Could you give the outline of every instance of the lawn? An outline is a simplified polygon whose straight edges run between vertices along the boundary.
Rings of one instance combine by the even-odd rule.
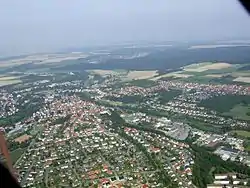
[[[17,149],[11,152],[10,154],[12,161],[13,164],[18,160],[25,151],[27,148],[20,148],[18,149]]]

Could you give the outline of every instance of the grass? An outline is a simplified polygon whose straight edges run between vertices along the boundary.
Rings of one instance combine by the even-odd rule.
[[[248,138],[250,138],[250,132],[248,131],[236,130],[234,131],[230,131],[233,133],[237,134],[237,136]],[[250,145],[248,146],[249,148],[250,150]]]
[[[109,100],[100,100],[100,103],[104,105],[107,104],[105,105],[118,106],[123,106],[123,103],[122,102],[118,102]]]
[[[30,132],[31,136],[35,136],[41,129],[42,131],[42,126],[36,125],[34,126],[33,127],[33,128]]]
[[[168,91],[164,91],[159,93],[160,97],[160,102],[162,103],[166,103],[178,96],[182,94],[182,91],[180,90],[170,90]]]
[[[25,152],[26,148],[19,148],[15,150],[10,153],[11,159],[13,164],[19,159],[24,152]]]
[[[194,69],[202,67],[208,65],[212,64],[212,62],[204,62],[200,63],[197,63],[188,65],[183,68],[185,69]]]
[[[240,104],[235,106],[228,112],[223,113],[224,115],[233,117],[237,119],[246,120],[246,121],[250,120],[250,115],[248,115],[250,112],[250,106],[244,106]]]
[[[208,77],[204,76],[191,76],[193,77],[185,78],[181,79],[181,81],[187,82],[198,83],[202,84],[206,84],[210,83],[210,82],[213,78]]]
[[[1,76],[0,79],[0,86],[10,85],[13,84],[20,83],[21,81],[18,77],[10,76]]]
[[[211,124],[204,122],[200,122],[202,121],[197,120],[187,117],[183,120],[183,121],[192,127],[203,131],[209,132],[216,133],[218,134],[222,132],[222,131],[221,127],[218,127],[214,126]]]
[[[124,103],[129,104],[141,103],[141,102],[145,101],[146,97],[143,97],[139,95],[134,95],[136,96],[129,96],[113,97],[107,97],[107,101],[108,100],[116,102],[119,102],[120,104]]]
[[[135,86],[147,88],[147,87],[151,87],[156,85],[156,82],[155,82],[151,80],[146,79],[143,79],[139,80],[134,80],[128,83],[131,85],[134,85]]]
[[[247,151],[250,152],[250,145],[249,145],[244,148],[246,152]]]
[[[249,96],[239,95],[224,95],[222,96],[218,96],[205,100],[201,101],[199,105],[209,109],[214,110],[221,113],[229,112],[232,109],[237,105],[240,105],[245,106],[250,105],[250,98]]]

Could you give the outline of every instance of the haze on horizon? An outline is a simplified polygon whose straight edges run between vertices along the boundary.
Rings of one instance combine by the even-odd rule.
[[[120,43],[128,41],[172,41],[217,40],[250,38],[250,18],[241,6],[236,0],[191,0],[187,1],[179,0],[110,0],[103,1],[97,0],[74,1],[58,0],[44,0],[40,1],[28,0],[23,1],[9,0],[4,0],[0,2],[0,22],[1,26],[0,39],[0,56],[6,56],[33,53],[56,51],[68,48],[82,47],[90,45]]]

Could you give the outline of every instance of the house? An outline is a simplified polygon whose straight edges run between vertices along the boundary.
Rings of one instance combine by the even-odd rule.
[[[228,178],[228,174],[215,174],[215,180],[223,180]]]

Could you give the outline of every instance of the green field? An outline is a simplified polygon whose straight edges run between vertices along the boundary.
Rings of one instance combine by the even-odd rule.
[[[248,138],[250,137],[250,132],[249,131],[235,130],[236,131],[231,131],[231,133],[236,134],[238,136]]]
[[[247,151],[250,152],[250,145],[249,145],[244,148],[246,152]]]
[[[237,119],[246,120],[246,121],[250,120],[250,106],[248,105],[249,106],[244,106],[240,104],[241,105],[237,105],[235,106],[228,112],[223,113],[223,115],[229,116],[233,117]]]
[[[177,118],[180,120],[180,119],[184,122],[191,126],[191,127],[196,128],[203,131],[216,133],[219,134],[225,132],[226,132],[227,127],[226,129],[226,126],[224,129],[224,127],[212,124],[211,124],[197,120],[193,119],[189,117],[184,117],[186,118],[181,117]]]
[[[207,84],[209,83],[214,79],[209,77],[203,76],[194,75],[194,76],[186,78],[179,79],[181,80],[179,81],[187,82],[198,83],[203,84]]]
[[[24,152],[25,152],[26,148],[21,148],[17,149],[11,152],[10,154],[12,161],[13,164],[19,159]]]
[[[2,86],[14,84],[21,83],[21,79],[20,81],[19,77],[4,75],[0,75],[0,86]]]
[[[134,96],[128,96],[112,97],[107,97],[107,100],[112,101],[115,103],[122,105],[124,103],[129,104],[133,104],[140,103],[144,101],[145,101],[146,97],[140,96],[141,95],[136,95]]]
[[[182,94],[182,91],[180,90],[167,90],[169,91],[164,91],[159,93],[160,98],[159,99],[161,103],[166,103],[178,96]]]
[[[131,85],[141,87],[146,87],[144,88],[151,87],[157,85],[156,82],[153,81],[148,79],[143,79],[139,80],[134,80],[130,82],[128,82],[130,86]]]
[[[218,96],[205,100],[201,101],[199,105],[209,109],[214,110],[221,113],[230,112],[231,109],[238,105],[246,107],[249,105],[250,105],[250,98],[249,96],[237,95],[225,95],[223,96]]]
[[[172,73],[172,74],[180,72],[183,74],[192,75],[192,76],[185,78],[177,78],[178,80],[186,82],[192,82],[204,84],[212,83],[215,84],[231,84],[250,85],[242,82],[238,82],[232,81],[239,76],[250,76],[250,71],[241,71],[238,69],[246,65],[245,64],[241,65],[242,64],[237,64],[231,65],[231,67],[219,69],[212,69],[206,70],[199,72],[193,70],[198,69],[206,65],[211,65],[212,63],[207,62],[209,63],[192,64],[185,67],[183,71],[173,72]]]

